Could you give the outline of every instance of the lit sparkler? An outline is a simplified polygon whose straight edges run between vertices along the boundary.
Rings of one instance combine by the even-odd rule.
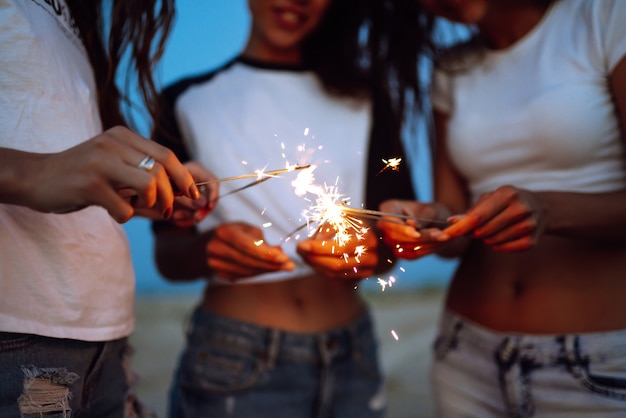
[[[296,165],[288,166],[283,169],[272,170],[268,171],[260,170],[256,170],[255,172],[237,176],[228,177],[196,183],[196,186],[218,183],[251,178],[256,178],[256,181],[250,184],[255,184],[263,180],[274,177],[277,177],[282,174],[293,171],[306,169],[310,167],[310,165],[300,166]]]
[[[391,158],[388,160],[382,159],[382,160],[385,164],[385,165],[376,175],[380,174],[388,169],[390,169],[394,171],[399,171],[399,167],[400,163],[402,160],[402,158]]]

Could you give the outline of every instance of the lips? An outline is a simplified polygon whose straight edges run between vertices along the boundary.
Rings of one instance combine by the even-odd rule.
[[[280,26],[289,29],[296,29],[300,27],[306,20],[306,16],[302,13],[293,10],[281,8],[273,9],[277,19],[277,21]]]

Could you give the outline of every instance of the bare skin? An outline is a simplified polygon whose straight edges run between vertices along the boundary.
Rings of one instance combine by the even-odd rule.
[[[174,212],[178,216],[206,216],[217,198],[217,188],[213,187],[200,194],[194,182],[211,180],[212,174],[192,162],[186,167],[178,161],[171,151],[122,127],[114,127],[76,146],[58,153],[32,153],[6,148],[0,148],[0,202],[10,204],[21,205],[43,212],[67,213],[92,205],[104,207],[117,222],[125,222],[135,215],[158,219],[169,219]],[[146,155],[154,157],[155,165],[149,172],[136,167]],[[182,191],[181,196],[175,197],[172,184]]]
[[[418,233],[413,226],[401,226],[386,222],[378,223],[388,243],[396,246],[397,256],[412,259],[436,252],[444,255],[461,255],[461,262],[449,288],[446,304],[449,308],[474,321],[500,331],[535,333],[572,333],[626,329],[626,279],[626,190],[604,193],[531,192],[506,185],[482,196],[471,206],[467,188],[447,157],[446,144],[446,114],[436,113],[435,118],[439,150],[435,166],[435,204],[389,200],[380,208],[384,211],[445,219],[454,214],[463,214],[452,218],[453,225],[443,230],[424,230]],[[504,20],[496,5],[476,23],[493,48],[506,47],[532,28],[545,12],[544,8],[518,1],[525,13],[513,13],[507,8],[508,20]],[[610,75],[609,83],[620,122],[623,140],[626,132],[626,58],[623,58]],[[477,5],[494,4],[506,9],[512,2],[490,2],[482,0],[467,0]],[[497,21],[506,21],[511,30],[497,25]]]

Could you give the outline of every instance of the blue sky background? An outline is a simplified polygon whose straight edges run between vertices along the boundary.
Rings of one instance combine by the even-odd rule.
[[[197,0],[177,1],[177,19],[164,56],[159,69],[158,78],[162,84],[167,84],[183,76],[201,72],[214,68],[236,55],[243,47],[247,36],[250,19],[246,0],[212,0],[208,2]],[[203,285],[201,281],[184,284],[176,283],[169,283],[159,275],[153,260],[153,239],[148,221],[144,219],[133,219],[124,225],[130,241],[132,254],[136,272],[138,294],[199,291]],[[453,261],[443,260],[430,256],[420,260],[399,263],[404,270],[395,269],[396,282],[391,290],[395,291],[445,285],[456,265]],[[408,139],[407,144],[413,160],[414,178],[421,196],[430,197],[430,169],[424,144],[425,139],[423,133]],[[367,288],[380,288],[373,279],[362,283]],[[147,129],[139,123],[141,134],[148,135]]]

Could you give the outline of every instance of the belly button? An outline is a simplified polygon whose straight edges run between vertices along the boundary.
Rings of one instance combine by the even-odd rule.
[[[513,287],[513,295],[515,299],[520,298],[524,290],[524,286],[519,282],[514,282]]]

